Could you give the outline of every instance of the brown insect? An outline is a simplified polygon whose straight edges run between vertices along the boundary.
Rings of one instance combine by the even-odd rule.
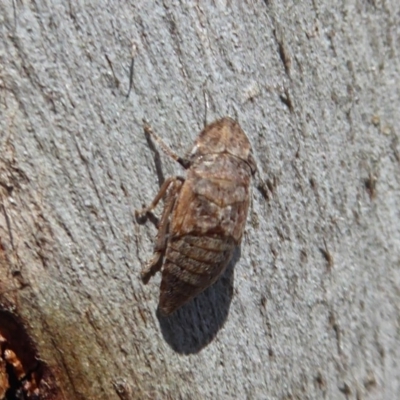
[[[236,246],[240,245],[244,230],[249,205],[251,176],[257,171],[249,140],[237,122],[227,117],[206,126],[196,139],[194,146],[187,158],[178,157],[154,134],[149,126],[145,124],[145,131],[154,137],[166,153],[182,165],[187,171],[186,179],[179,177],[173,177],[166,180],[150,206],[136,212],[137,217],[143,216],[155,208],[161,198],[165,197],[164,209],[160,221],[153,256],[142,271],[142,278],[145,283],[158,271],[162,268],[162,278],[160,290],[159,309],[165,315],[170,314],[214,283],[226,269]]]

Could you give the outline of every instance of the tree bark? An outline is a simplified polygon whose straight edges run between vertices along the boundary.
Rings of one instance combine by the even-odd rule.
[[[263,1],[64,2],[48,1],[23,2],[15,0],[0,3],[0,194],[0,333],[3,338],[0,380],[7,382],[5,349],[12,350],[26,371],[36,371],[41,399],[395,399],[400,391],[400,173],[400,79],[400,3],[396,0],[295,2]],[[145,286],[140,279],[140,270],[151,256],[156,230],[150,222],[139,226],[133,211],[150,203],[165,178],[185,172],[144,137],[143,118],[178,154],[184,154],[205,124],[226,115],[236,118],[251,140],[263,185],[255,182],[244,242],[224,276],[211,288],[167,319],[156,314],[160,275]]]

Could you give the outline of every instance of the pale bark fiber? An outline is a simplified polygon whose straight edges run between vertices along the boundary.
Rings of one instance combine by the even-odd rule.
[[[31,349],[48,367],[59,388],[53,399],[397,399],[400,392],[400,4],[399,0],[243,1],[35,1],[5,0],[0,2],[0,293],[0,333],[13,315]],[[156,230],[153,224],[137,225],[133,211],[151,202],[165,177],[185,174],[182,168],[145,140],[142,118],[178,153],[183,156],[205,124],[205,103],[209,103],[206,122],[228,115],[236,118],[250,139],[265,187],[254,188],[244,239],[231,267],[215,285],[167,319],[156,316],[160,274],[143,286],[139,272],[152,253]],[[128,98],[131,59],[134,55],[133,85]],[[268,188],[268,200],[260,193]]]

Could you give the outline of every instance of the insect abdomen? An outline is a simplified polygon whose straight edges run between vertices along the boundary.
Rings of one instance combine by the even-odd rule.
[[[162,275],[159,308],[165,314],[169,314],[213,284],[224,271],[232,256],[235,245],[233,239],[215,236],[200,236],[187,235],[180,238],[170,241],[166,252]]]

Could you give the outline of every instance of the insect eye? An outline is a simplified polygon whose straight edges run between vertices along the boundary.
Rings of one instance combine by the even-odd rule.
[[[179,164],[181,164],[183,168],[188,169],[190,167],[191,163],[191,161],[189,159],[185,158],[179,157],[177,160]]]

